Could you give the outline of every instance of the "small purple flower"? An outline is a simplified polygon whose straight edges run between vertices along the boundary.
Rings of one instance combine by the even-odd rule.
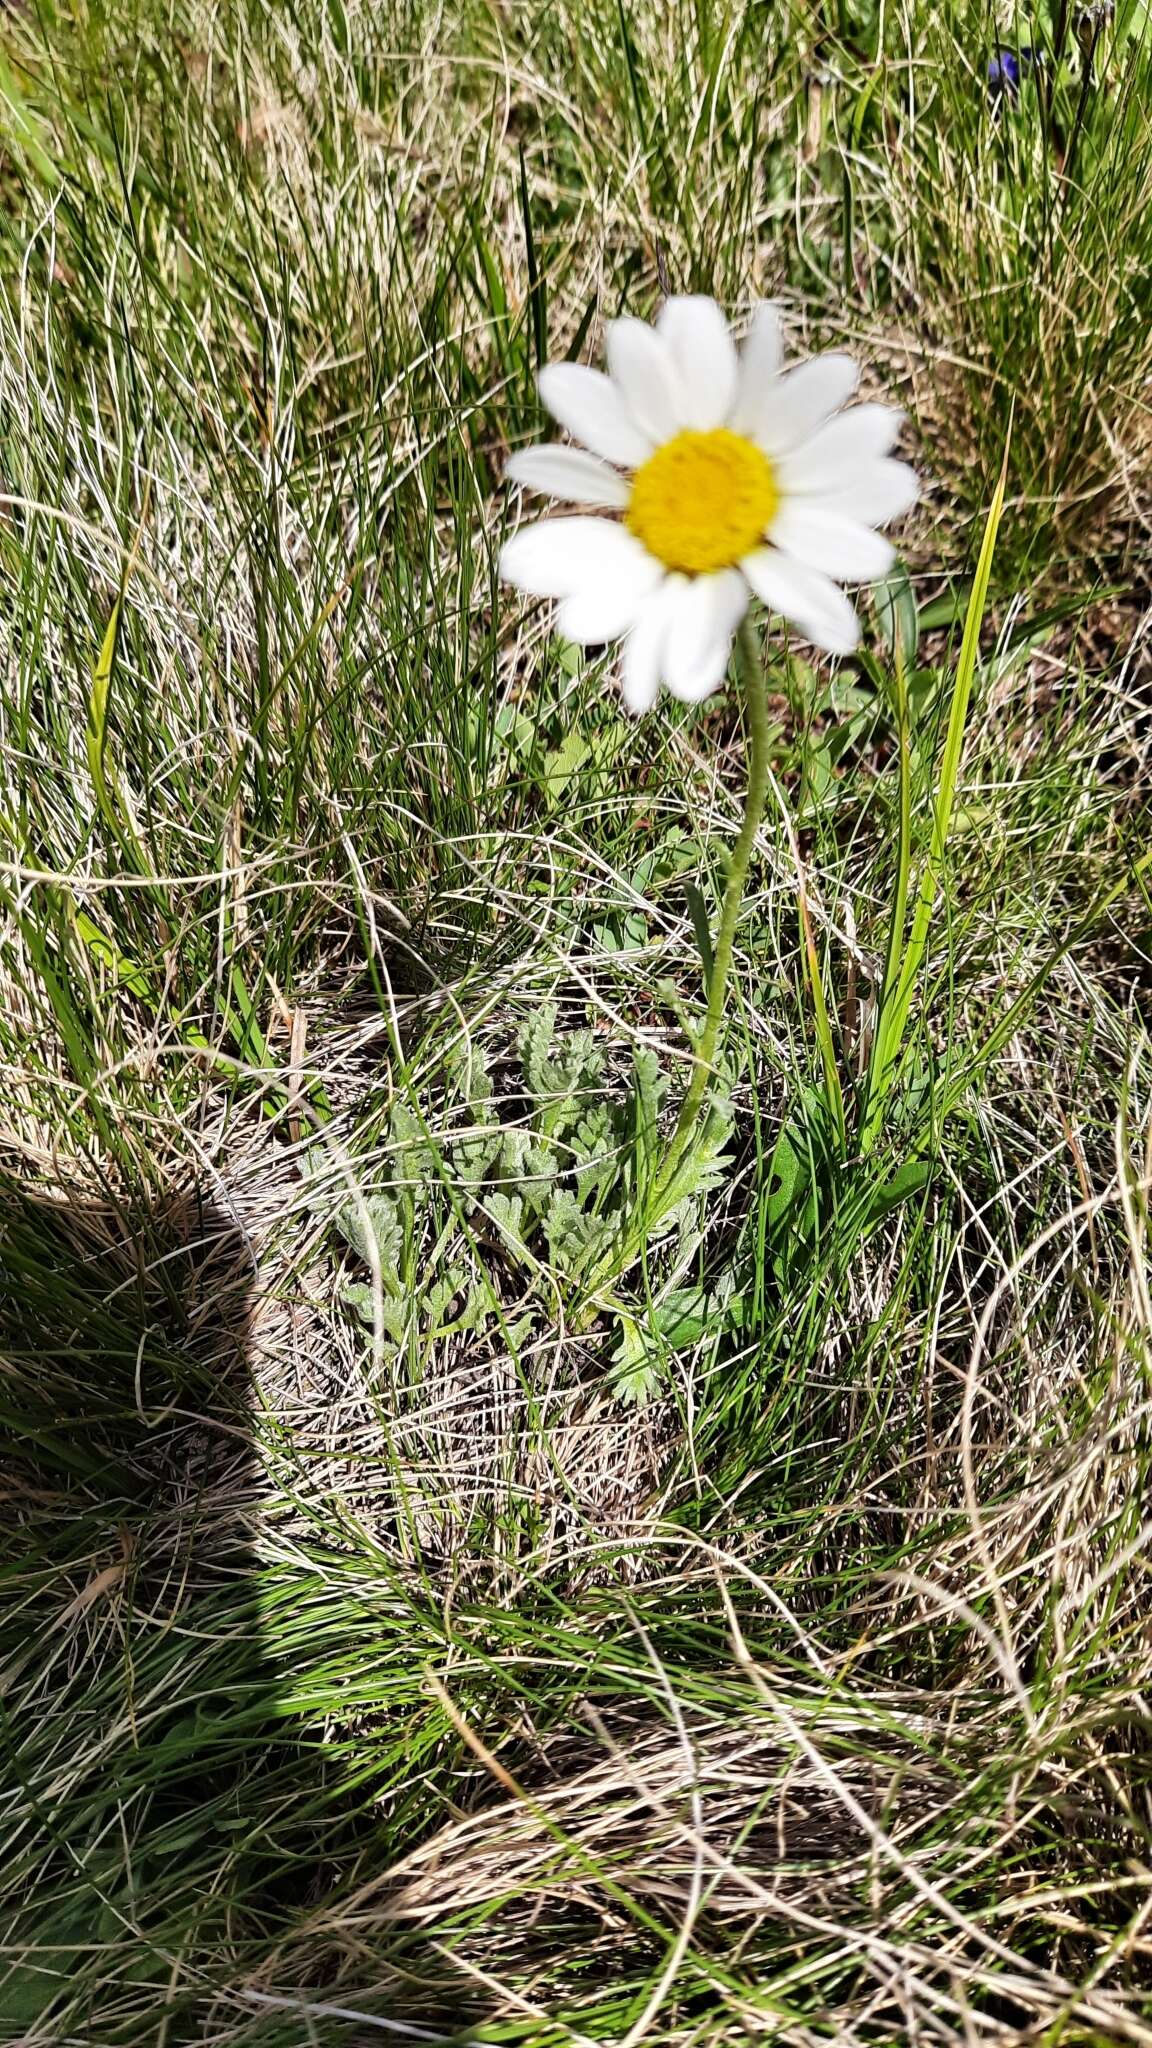
[[[1002,46],[988,62],[986,76],[989,92],[994,99],[1008,98],[1014,102],[1018,99],[1021,82],[1035,66],[1036,56],[1031,46],[1023,46],[1018,49]]]

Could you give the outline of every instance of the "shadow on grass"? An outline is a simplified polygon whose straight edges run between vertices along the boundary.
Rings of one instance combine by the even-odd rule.
[[[414,1933],[340,1938],[340,1899],[389,1864],[395,1849],[371,1796],[353,1791],[339,1744],[327,1744],[303,1685],[295,1698],[265,1649],[273,1604],[307,1600],[304,1584],[262,1567],[253,1541],[260,1469],[253,1443],[252,1327],[257,1308],[255,1259],[240,1226],[192,1185],[145,1206],[40,1193],[0,1174],[0,1570],[6,1583],[0,1625],[0,1745],[5,1852],[0,1897],[0,2040],[47,2044],[257,2043],[263,2048],[387,2038],[443,2039],[480,2018],[471,1993]]]
[[[157,2040],[188,2039],[192,2011],[204,2002],[206,1955],[219,1967],[248,1946],[253,1898],[269,1912],[301,1883],[298,1860],[284,1858],[274,1827],[253,1831],[253,1808],[266,1824],[277,1809],[276,1782],[293,1760],[274,1747],[275,1693],[261,1656],[248,1529],[254,1467],[246,1429],[251,1263],[238,1228],[192,1189],[136,1214],[87,1200],[41,1197],[8,1182],[0,1190],[0,1335],[5,1462],[4,1566],[8,1584],[3,1723],[11,1834],[7,1860],[8,1930],[0,1979],[0,2022],[7,2038],[128,2040],[151,2007]]]

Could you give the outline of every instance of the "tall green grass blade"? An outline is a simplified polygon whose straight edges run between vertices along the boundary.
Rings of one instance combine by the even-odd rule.
[[[920,880],[907,943],[900,946],[895,916],[868,1070],[860,1132],[861,1151],[870,1152],[883,1126],[887,1101],[896,1075],[916,982],[924,960],[932,918],[938,895],[955,800],[967,715],[990,583],[994,550],[1003,512],[1011,437],[1009,432],[1000,473],[984,528],[964,625],[934,803],[931,839]],[[896,909],[902,913],[906,881],[907,815],[903,780],[901,788],[901,836]]]
[[[105,757],[108,740],[108,716],[123,598],[118,598],[113,607],[93,670],[86,718],[86,748],[88,764],[100,812],[115,837],[119,839],[121,826],[105,771]]]
[[[63,181],[63,171],[52,152],[53,136],[50,126],[36,110],[21,87],[8,54],[0,43],[0,106],[5,116],[3,123],[6,148],[14,154],[26,157],[38,179],[50,190],[56,190]]]

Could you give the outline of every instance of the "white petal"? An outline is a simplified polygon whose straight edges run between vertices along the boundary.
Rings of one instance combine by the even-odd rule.
[[[854,610],[842,591],[820,572],[766,548],[746,556],[740,564],[754,592],[773,610],[791,621],[811,643],[838,655],[851,652],[859,640],[859,623]]]
[[[857,406],[822,427],[780,462],[779,481],[783,491],[805,491],[837,489],[848,472],[859,468],[862,464],[886,457],[901,428],[904,415],[897,410],[876,403]]]
[[[671,693],[685,703],[700,702],[723,683],[730,654],[733,633],[747,606],[747,586],[739,571],[733,569],[688,580],[678,578],[675,594],[671,599],[663,664],[664,678]]]
[[[622,671],[622,695],[627,708],[635,714],[650,710],[659,692],[661,662],[670,616],[670,599],[674,594],[667,579],[644,604],[624,643]]]
[[[600,518],[576,516],[551,519],[521,529],[504,544],[499,561],[499,575],[531,595],[566,599],[601,578],[611,581],[629,575],[645,581],[654,558],[622,525]]]
[[[683,399],[682,425],[706,432],[727,421],[737,389],[737,357],[725,316],[714,299],[701,295],[669,298],[659,318],[656,329],[669,348],[678,373]]]
[[[655,444],[671,438],[685,425],[684,396],[671,351],[662,337],[649,325],[632,317],[609,322],[606,331],[606,352],[611,376],[619,392],[627,414]]]
[[[757,306],[750,329],[740,353],[736,398],[729,422],[734,432],[755,436],[768,416],[782,360],[783,342],[779,308],[773,303],[765,300]]]
[[[713,644],[703,650],[696,665],[690,673],[680,673],[674,681],[670,676],[665,679],[671,693],[685,703],[699,703],[716,692],[725,682],[731,654],[732,635]]]
[[[810,495],[806,502],[826,505],[832,510],[867,524],[882,525],[899,518],[915,503],[920,493],[919,480],[908,464],[883,458],[844,472],[834,489]]]
[[[780,378],[774,388],[756,436],[769,456],[781,455],[801,444],[854,394],[859,372],[853,359],[840,353],[826,353],[807,361]]]
[[[543,368],[537,381],[542,402],[557,421],[583,445],[605,459],[626,468],[638,467],[652,452],[654,442],[628,414],[620,394],[610,378],[589,367],[573,363],[556,363]]]
[[[517,452],[510,457],[505,468],[505,477],[525,487],[568,502],[622,509],[627,505],[630,490],[622,478],[605,464],[581,450],[555,444],[546,444]]]
[[[646,556],[649,574],[639,579],[632,572],[616,581],[600,577],[563,601],[557,612],[557,629],[564,638],[585,646],[603,645],[630,631],[656,588],[663,573],[661,565]]]
[[[790,556],[844,582],[869,582],[885,575],[890,568],[895,552],[890,542],[866,525],[828,508],[823,500],[788,499],[782,504],[768,531],[768,539]]]

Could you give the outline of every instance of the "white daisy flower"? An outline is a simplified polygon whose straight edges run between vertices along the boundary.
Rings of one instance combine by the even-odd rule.
[[[570,362],[545,367],[538,382],[543,404],[582,447],[544,445],[512,456],[506,474],[526,488],[622,517],[560,517],[518,530],[501,550],[500,574],[529,594],[559,600],[558,628],[571,641],[594,646],[622,637],[624,702],[636,713],[652,707],[662,680],[675,697],[695,703],[716,690],[725,677],[735,631],[753,594],[816,646],[844,655],[858,643],[859,619],[839,583],[867,583],[887,573],[894,549],[874,528],[903,514],[917,498],[917,480],[909,465],[889,458],[903,415],[876,403],[841,411],[856,389],[858,368],[848,355],[828,352],[783,373],[781,329],[775,306],[761,304],[739,355],[719,306],[707,296],[669,299],[654,328],[632,317],[608,324],[608,375]]]

